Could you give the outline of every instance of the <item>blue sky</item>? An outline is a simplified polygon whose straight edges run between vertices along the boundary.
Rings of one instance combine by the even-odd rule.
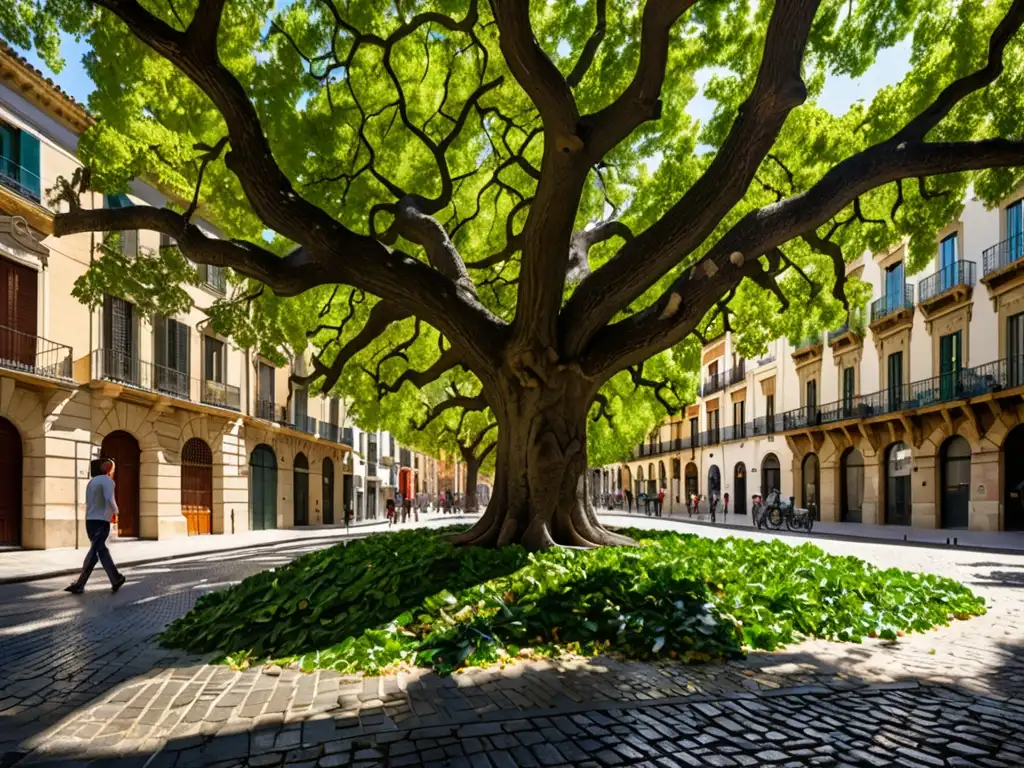
[[[844,112],[858,99],[869,100],[882,87],[901,81],[909,68],[910,47],[907,41],[880,53],[874,63],[861,78],[833,77],[828,80],[819,103],[830,111],[837,114]],[[66,63],[64,70],[58,74],[52,73],[34,52],[22,52],[30,62],[51,77],[63,89],[82,103],[86,103],[93,84],[83,71],[81,59],[88,50],[87,44],[65,36],[62,42],[62,54]],[[691,103],[689,110],[694,117],[703,121],[708,120],[714,105],[699,94]]]

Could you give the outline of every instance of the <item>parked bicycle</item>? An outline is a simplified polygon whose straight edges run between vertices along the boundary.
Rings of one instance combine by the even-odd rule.
[[[775,530],[780,530],[784,523],[788,531],[804,530],[809,533],[813,527],[813,518],[809,510],[795,507],[794,497],[790,497],[788,504],[782,502],[780,492],[774,488],[765,501],[765,510],[762,514],[768,527]]]

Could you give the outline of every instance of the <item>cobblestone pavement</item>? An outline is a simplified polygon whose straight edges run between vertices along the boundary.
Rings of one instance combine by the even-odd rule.
[[[344,677],[328,670],[307,675],[290,669],[249,670],[239,673],[157,647],[152,638],[168,620],[186,611],[200,594],[283,562],[318,545],[285,546],[130,569],[131,584],[115,596],[98,587],[79,601],[59,591],[64,580],[0,587],[0,756],[0,765],[50,762],[78,766],[90,760],[137,766],[232,765],[621,765],[1022,766],[1024,756],[1024,557],[837,541],[819,541],[826,551],[859,556],[877,564],[943,573],[970,585],[989,600],[988,615],[894,643],[837,644],[813,641],[774,654],[755,653],[742,662],[690,667],[628,663],[602,659],[518,663],[501,670],[472,670],[443,679],[419,670],[383,678]]]

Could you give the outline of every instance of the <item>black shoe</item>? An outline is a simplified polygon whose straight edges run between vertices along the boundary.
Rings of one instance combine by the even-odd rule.
[[[126,577],[120,575],[119,579],[112,584],[112,592],[116,593],[126,582]]]
[[[84,587],[77,582],[74,582],[64,588],[64,591],[74,594],[82,594],[84,591]]]

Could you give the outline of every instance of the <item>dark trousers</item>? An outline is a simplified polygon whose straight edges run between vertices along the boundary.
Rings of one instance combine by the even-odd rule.
[[[107,538],[110,532],[110,522],[95,520],[86,520],[86,531],[91,543],[83,565],[83,569],[78,581],[81,586],[85,586],[97,562],[101,562],[112,585],[122,578],[113,561],[106,543]]]

